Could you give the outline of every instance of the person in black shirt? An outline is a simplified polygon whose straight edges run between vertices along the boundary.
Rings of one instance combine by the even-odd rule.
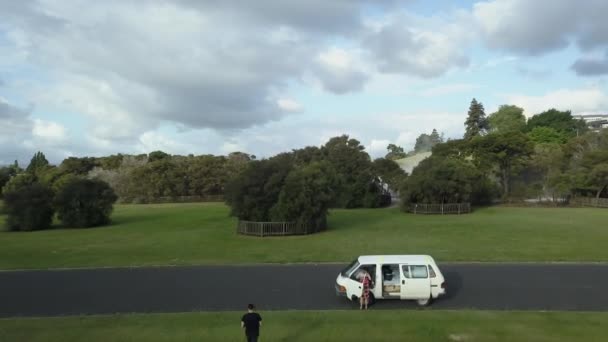
[[[245,329],[245,333],[248,342],[256,342],[258,341],[260,326],[261,326],[262,318],[258,313],[254,312],[255,308],[253,304],[248,304],[248,313],[242,316],[241,325],[242,328]]]

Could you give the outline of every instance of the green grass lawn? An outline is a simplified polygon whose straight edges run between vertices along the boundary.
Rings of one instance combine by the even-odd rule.
[[[126,205],[116,206],[111,226],[88,229],[61,229],[24,233],[0,232],[0,269],[111,266],[210,264],[276,262],[346,262],[361,254],[432,254],[439,262],[446,261],[608,261],[608,249],[604,246],[608,238],[608,210],[589,208],[529,208],[495,207],[478,209],[471,214],[456,216],[424,216],[403,213],[396,209],[333,210],[329,218],[329,231],[307,236],[259,238],[236,235],[235,231],[236,219],[228,217],[228,207],[217,203],[198,204]],[[0,224],[6,218],[0,215]]]
[[[608,333],[608,313],[532,312],[460,311],[411,310],[391,311],[383,310],[362,312],[354,311],[303,311],[261,312],[263,319],[261,341],[454,341],[606,341]],[[241,312],[223,312],[218,313],[148,314],[47,318],[0,319],[0,341],[88,341],[242,341],[244,337],[239,325]]]

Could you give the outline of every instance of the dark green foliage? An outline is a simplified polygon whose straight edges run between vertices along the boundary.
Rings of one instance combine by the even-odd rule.
[[[432,150],[434,146],[443,142],[443,138],[439,135],[435,128],[430,135],[424,133],[419,136],[416,140],[414,148],[415,153],[427,152]]]
[[[43,173],[49,166],[49,162],[48,161],[43,153],[39,151],[39,152],[35,153],[26,169],[26,172],[31,174],[36,177],[37,177]]]
[[[477,136],[485,134],[488,128],[488,123],[483,105],[481,102],[479,102],[474,98],[471,102],[467,118],[465,122],[465,130],[464,139],[469,140]]]
[[[533,150],[533,145],[529,140],[527,136],[520,132],[514,131],[508,131],[504,133],[492,133],[482,137],[477,137],[471,141],[471,146],[475,162],[480,171],[489,170],[495,170],[501,182],[504,196],[508,197],[510,192],[510,185],[513,174],[520,170],[527,161]]]
[[[358,208],[375,201],[368,200],[370,196],[378,196],[382,193],[379,182],[374,174],[372,163],[370,158],[358,140],[350,138],[347,134],[342,136],[331,138],[322,149],[325,158],[335,171],[334,196],[332,203],[332,207],[346,208]]]
[[[59,167],[63,173],[67,173],[79,176],[84,176],[95,167],[100,165],[97,159],[92,157],[85,157],[81,158],[75,157],[68,157],[62,161]]]
[[[281,154],[267,160],[253,161],[249,162],[246,169],[227,184],[225,195],[226,202],[231,206],[231,214],[242,220],[259,221],[270,221],[270,210],[278,201],[285,179],[293,167],[293,156],[290,154]]]
[[[401,159],[406,157],[407,155],[402,147],[394,144],[389,144],[387,147],[388,152],[385,157],[386,159],[395,160]]]
[[[567,142],[569,137],[568,135],[551,127],[539,126],[535,127],[529,132],[527,134],[531,141],[536,144],[543,144],[548,143],[559,144],[563,144]]]
[[[422,161],[414,170],[404,183],[400,192],[403,205],[406,206],[410,203],[455,203],[468,202],[477,203],[488,201],[489,192],[491,191],[491,185],[485,176],[475,168],[473,164],[461,158],[453,157],[440,157],[432,156]]]
[[[270,218],[274,221],[287,221],[294,222],[312,228],[325,228],[326,222],[326,218],[332,196],[332,184],[330,166],[325,162],[314,162],[299,169],[292,170],[285,179],[284,184],[279,195],[278,202],[273,207],[270,212]]]
[[[83,228],[104,225],[110,223],[110,216],[113,209],[113,205],[117,199],[117,197],[112,189],[106,182],[95,179],[85,179],[79,178],[67,182],[57,193],[54,203],[57,209],[58,217],[64,226],[75,228]]]
[[[54,212],[52,205],[53,193],[51,189],[47,186],[37,182],[33,182],[31,178],[16,176],[7,184],[4,194],[4,210],[7,215],[6,222],[6,226],[9,231],[30,231],[48,229],[51,225]]]
[[[577,120],[573,118],[570,111],[559,111],[555,109],[552,109],[535,115],[528,120],[526,128],[528,132],[532,131],[535,127],[549,127],[570,137],[581,135],[587,131],[586,124],[581,120]]]
[[[148,161],[151,162],[157,161],[160,160],[167,159],[171,157],[170,155],[162,151],[153,151],[148,154]]]
[[[490,115],[488,118],[489,129],[492,132],[523,131],[526,127],[526,121],[525,117],[523,113],[523,109],[519,107],[511,105],[501,105],[498,111]]]
[[[407,174],[395,161],[385,158],[379,158],[374,160],[373,164],[374,174],[380,178],[381,182],[386,184],[392,190],[398,190],[403,182],[407,178]]]

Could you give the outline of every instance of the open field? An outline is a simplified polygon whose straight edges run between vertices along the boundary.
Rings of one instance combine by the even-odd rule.
[[[397,311],[383,310],[363,312],[354,311],[290,311],[260,312],[264,318],[261,337],[263,341],[476,341],[604,341],[608,330],[608,313],[532,312],[401,310]],[[215,313],[147,314],[20,319],[0,319],[0,341],[89,341],[241,341],[245,338],[240,330],[239,323],[242,312]]]
[[[478,209],[471,214],[458,216],[421,216],[403,213],[396,209],[333,210],[329,218],[329,231],[314,235],[277,238],[261,238],[241,236],[235,234],[236,219],[228,217],[229,208],[219,203],[196,204],[118,205],[113,215],[114,222],[111,226],[89,229],[58,229],[28,233],[0,232],[0,269],[120,266],[252,263],[325,262],[346,262],[361,254],[395,254],[428,253],[440,261],[608,261],[608,252],[604,242],[608,240],[608,210],[588,208],[529,208],[493,207]],[[6,217],[0,216],[0,225]]]

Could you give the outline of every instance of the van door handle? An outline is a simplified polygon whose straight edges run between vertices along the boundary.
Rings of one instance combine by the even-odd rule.
[[[402,285],[406,284],[405,283],[404,279],[403,281],[402,279]]]

